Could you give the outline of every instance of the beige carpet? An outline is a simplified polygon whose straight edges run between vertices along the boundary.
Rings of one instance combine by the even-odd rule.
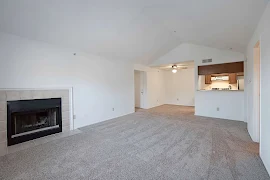
[[[268,174],[258,154],[258,144],[253,142],[247,133],[246,124],[242,122],[225,120],[194,116],[194,108],[168,105],[164,105],[147,111],[143,110],[129,115],[86,127],[81,129],[83,133],[51,142],[26,150],[5,156],[0,158],[0,179],[104,179],[132,179],[136,180],[161,179],[167,180],[174,179],[182,180],[187,179],[195,180],[200,179],[208,179],[215,180],[219,179],[230,180],[230,179],[261,180],[270,179]]]

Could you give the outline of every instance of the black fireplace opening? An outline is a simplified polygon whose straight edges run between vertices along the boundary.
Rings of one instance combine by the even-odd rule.
[[[61,98],[53,98],[49,99],[38,99],[30,100],[8,101],[7,104],[7,132],[8,146],[16,144],[34,139],[56,133],[62,132],[62,126],[61,103]]]

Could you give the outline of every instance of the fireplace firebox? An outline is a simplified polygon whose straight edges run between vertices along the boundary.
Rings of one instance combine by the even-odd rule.
[[[9,146],[34,139],[56,133],[62,132],[61,98],[53,98],[49,99],[38,99],[30,100],[8,101],[7,104],[7,132],[8,146]]]

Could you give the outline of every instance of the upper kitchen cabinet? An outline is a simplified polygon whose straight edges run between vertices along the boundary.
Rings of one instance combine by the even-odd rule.
[[[211,76],[212,75],[205,75],[205,84],[211,84],[212,83]]]
[[[237,82],[237,74],[235,73],[230,73],[229,76],[229,84],[236,84]]]
[[[233,63],[216,64],[214,65],[198,66],[198,75],[205,75],[214,74],[231,73],[235,73],[244,72],[244,62],[235,62]]]

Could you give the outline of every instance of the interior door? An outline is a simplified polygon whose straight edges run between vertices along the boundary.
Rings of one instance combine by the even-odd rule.
[[[140,108],[144,108],[145,91],[145,72],[139,71],[135,71],[134,81],[135,83],[135,107]]]
[[[140,108],[141,106],[141,89],[140,85],[141,87],[140,73],[139,71],[135,71],[134,77],[135,93],[135,107]]]
[[[140,108],[144,108],[144,104],[145,92],[145,72],[140,72]]]

